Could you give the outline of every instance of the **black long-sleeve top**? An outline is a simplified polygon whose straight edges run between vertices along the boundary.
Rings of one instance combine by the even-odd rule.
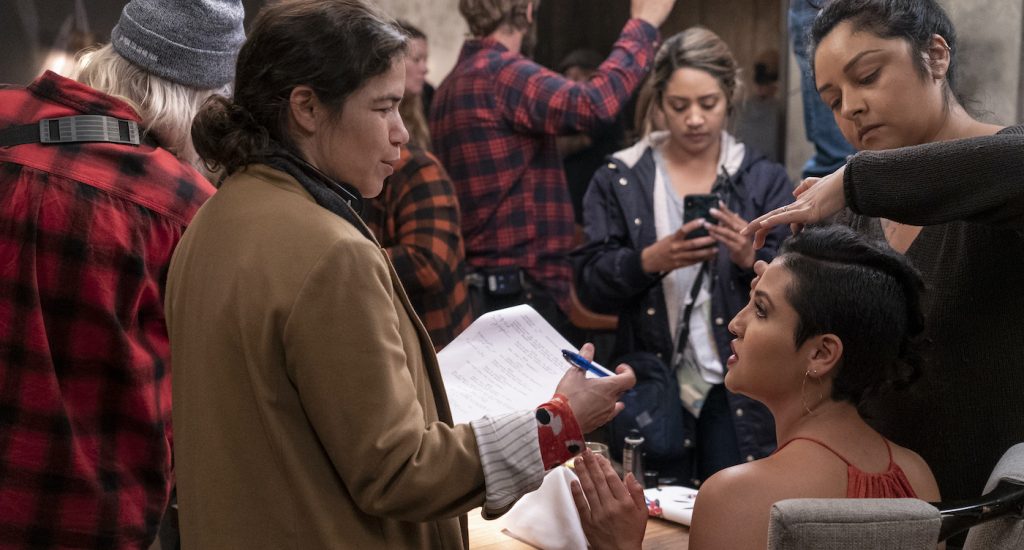
[[[883,239],[879,217],[924,227],[906,254],[926,280],[924,352],[926,362],[924,376],[907,392],[883,397],[869,407],[870,423],[893,440],[920,453],[934,471],[944,500],[980,496],[989,474],[1001,455],[1013,444],[1024,441],[1024,126],[1014,126],[988,137],[929,144],[890,151],[862,152],[851,159],[845,173],[845,191],[852,214],[843,221],[862,233]]]

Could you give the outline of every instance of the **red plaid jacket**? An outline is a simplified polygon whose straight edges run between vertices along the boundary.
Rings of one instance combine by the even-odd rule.
[[[155,537],[172,483],[169,348],[163,309],[164,284],[171,254],[190,218],[214,190],[206,180],[162,148],[93,143],[61,145],[28,144],[0,149],[0,360],[0,548],[146,548]],[[101,114],[138,121],[138,117],[126,103],[49,72],[26,88],[0,88],[0,127],[80,114]]]
[[[465,282],[464,247],[459,225],[460,217],[458,202],[450,180],[435,157],[421,149],[410,146],[402,148],[401,157],[393,175],[388,178],[380,196],[365,202],[363,218],[389,255],[416,311],[429,333],[435,349],[439,350],[467,327],[471,320],[467,289]]]
[[[438,156],[450,174],[463,210],[462,232],[466,242],[467,261],[472,269],[518,266],[555,297],[564,311],[568,311],[571,268],[566,257],[574,240],[574,216],[562,165],[555,143],[556,135],[589,131],[613,121],[651,67],[658,30],[644,21],[633,19],[626,24],[610,56],[588,82],[578,84],[544,68],[490,38],[467,40],[455,68],[437,89],[431,111],[431,131]]]

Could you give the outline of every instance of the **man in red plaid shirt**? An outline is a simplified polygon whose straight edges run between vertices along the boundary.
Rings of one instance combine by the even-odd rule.
[[[0,548],[147,548],[156,536],[172,485],[169,345],[163,309],[164,288],[171,255],[189,220],[215,189],[189,162],[197,161],[189,135],[192,116],[206,98],[232,81],[235,57],[244,38],[242,5],[236,0],[134,0],[126,6],[109,44],[80,59],[75,81],[47,72],[27,87],[0,88],[0,306]],[[119,129],[103,137],[89,135],[97,123]]]
[[[534,12],[539,0],[462,0],[459,7],[474,36],[464,44],[456,67],[436,91],[431,114],[431,129],[436,151],[456,187],[462,209],[462,226],[476,314],[527,302],[563,333],[573,333],[566,316],[572,270],[566,258],[574,238],[574,216],[555,136],[587,131],[613,121],[651,67],[658,36],[657,27],[667,18],[676,0],[632,0],[631,15],[610,55],[590,80],[578,84],[525,58],[520,51],[534,28]]]

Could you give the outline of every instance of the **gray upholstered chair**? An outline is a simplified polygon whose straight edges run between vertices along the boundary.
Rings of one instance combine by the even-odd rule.
[[[970,527],[965,545],[965,550],[1003,550],[1024,548],[1024,503],[1020,495],[1024,493],[1024,443],[1013,446],[1005,453],[991,475],[985,488],[986,496],[1000,493],[999,501],[986,504],[980,508],[959,510],[955,511],[956,516],[979,519],[985,522]],[[949,518],[955,512],[944,507]],[[944,519],[944,523],[951,523],[948,519]]]
[[[969,501],[933,504],[913,499],[796,499],[781,501],[772,507],[769,531],[769,550],[837,550],[877,548],[888,550],[933,550],[937,543],[969,528],[965,550],[996,550],[1024,548],[1024,444],[1018,444],[1006,452],[992,473],[983,496]]]
[[[769,550],[838,550],[861,549],[914,550],[934,549],[941,529],[941,520],[938,510],[927,502],[914,499],[791,499],[778,502],[772,507],[769,531]]]

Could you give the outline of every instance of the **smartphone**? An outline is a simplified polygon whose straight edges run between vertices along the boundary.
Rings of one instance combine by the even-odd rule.
[[[695,219],[702,218],[712,224],[718,224],[718,220],[711,215],[710,208],[718,208],[719,197],[714,194],[690,194],[684,196],[683,223],[687,223]],[[701,227],[687,234],[687,239],[709,236],[709,234],[705,228]]]

